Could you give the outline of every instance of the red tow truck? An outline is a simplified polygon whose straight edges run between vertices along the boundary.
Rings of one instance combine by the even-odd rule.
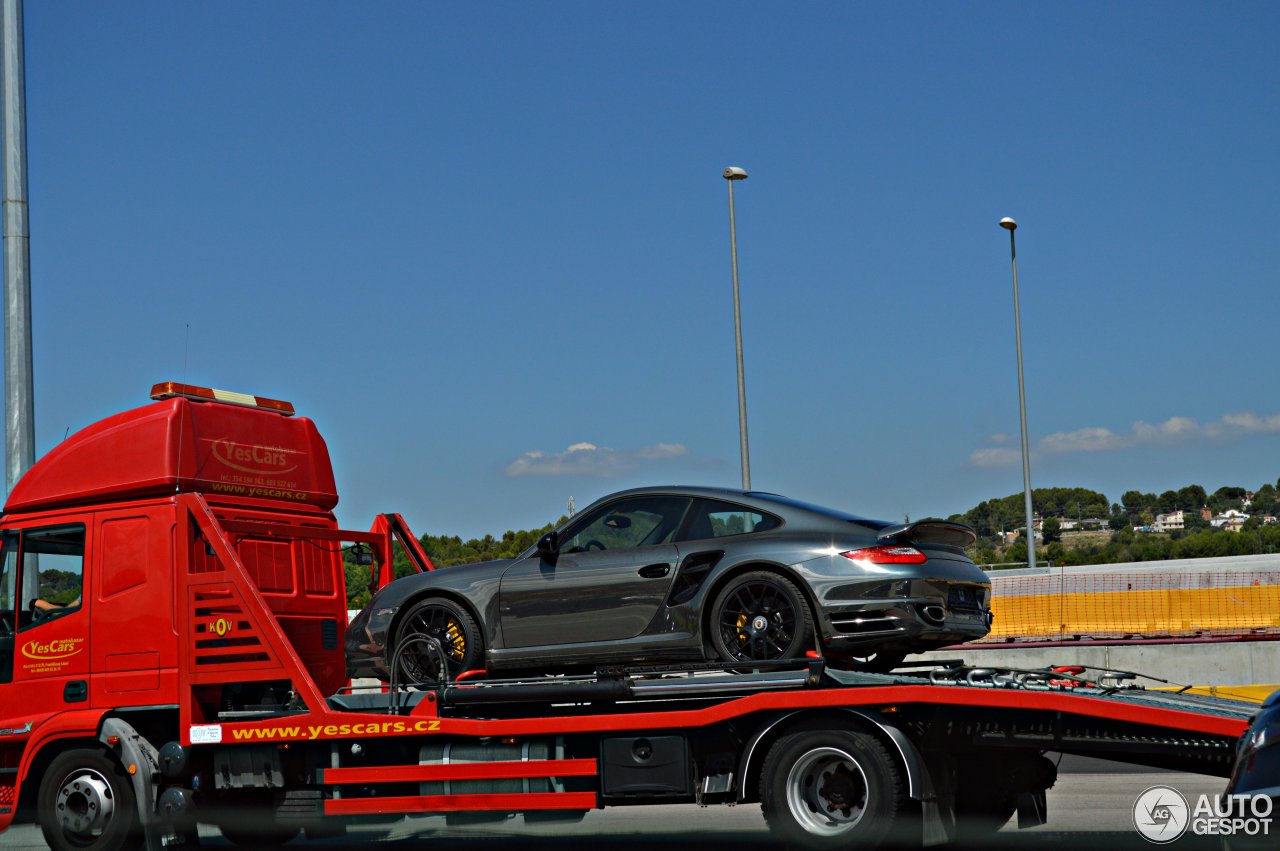
[[[153,388],[151,404],[104,419],[57,445],[12,489],[0,523],[0,827],[35,819],[55,850],[195,847],[198,823],[215,823],[230,841],[252,847],[343,832],[348,823],[441,812],[451,819],[578,819],[592,809],[624,805],[761,802],[769,827],[790,844],[819,848],[873,845],[888,837],[932,845],[1001,825],[1016,811],[1021,826],[1042,823],[1055,768],[1044,752],[1064,752],[1227,777],[1234,745],[1256,707],[1230,700],[1143,690],[1128,673],[991,670],[937,662],[880,674],[834,669],[818,654],[745,671],[707,665],[599,670],[592,675],[503,680],[474,676],[448,682],[353,688],[346,676],[343,635],[347,621],[344,550],[358,552],[375,588],[392,580],[396,543],[419,571],[434,568],[398,515],[379,515],[369,532],[340,530],[333,512],[338,497],[326,446],[314,424],[284,402],[166,382]]]

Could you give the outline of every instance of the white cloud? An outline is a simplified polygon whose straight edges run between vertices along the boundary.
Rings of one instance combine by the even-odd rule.
[[[1227,414],[1202,427],[1195,419],[1184,416],[1174,416],[1160,423],[1134,422],[1128,432],[1117,432],[1105,427],[1087,427],[1067,432],[1057,432],[1041,438],[1035,445],[1038,452],[1060,454],[1103,452],[1150,444],[1163,444],[1192,440],[1232,439],[1254,434],[1280,433],[1280,413],[1265,416],[1245,411]],[[1010,441],[1007,435],[997,434],[987,437],[986,442],[1001,447],[977,449],[969,457],[970,466],[991,468],[1014,466],[1021,457],[1016,450],[999,446]]]
[[[969,462],[971,466],[983,468],[1001,468],[1013,466],[1020,461],[1020,451],[1008,448],[986,448],[975,450],[969,457]]]
[[[1141,421],[1135,422],[1131,428],[1137,442],[1154,442],[1188,438],[1193,437],[1203,432],[1195,420],[1188,417],[1174,416],[1164,422],[1154,425]]]
[[[579,476],[611,478],[630,472],[641,464],[688,455],[688,449],[680,444],[661,444],[633,449],[614,449],[585,442],[571,444],[564,452],[549,454],[540,450],[526,452],[508,465],[505,472],[508,477],[533,476]]]
[[[1235,429],[1245,433],[1266,433],[1280,431],[1280,413],[1268,416],[1262,416],[1249,412],[1239,412],[1225,415],[1219,421],[1226,429]]]
[[[1091,452],[1112,450],[1131,444],[1130,440],[1103,427],[1088,427],[1069,432],[1060,432],[1046,436],[1039,441],[1039,448],[1046,452],[1056,453]]]

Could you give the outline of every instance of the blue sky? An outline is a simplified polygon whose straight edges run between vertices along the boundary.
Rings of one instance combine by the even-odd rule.
[[[877,517],[946,515],[1021,489],[1009,247],[999,217],[1017,217],[1033,485],[1094,487],[1118,502],[1122,490],[1273,483],[1280,474],[1280,401],[1272,354],[1280,305],[1279,53],[1280,5],[1269,3],[988,4],[382,3],[49,3],[26,4],[26,36],[37,453],[101,416],[142,403],[154,381],[177,380],[289,399],[325,433],[340,482],[342,525],[365,528],[376,511],[400,510],[417,532],[477,535],[539,525],[616,488],[671,482],[736,486],[739,472],[725,165],[749,169],[736,194],[753,486]]]

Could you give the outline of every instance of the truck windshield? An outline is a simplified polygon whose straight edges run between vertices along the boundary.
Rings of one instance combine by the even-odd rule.
[[[16,596],[18,540],[18,535],[9,531],[0,536],[0,684],[12,681],[14,642],[13,637],[17,627],[17,613]]]

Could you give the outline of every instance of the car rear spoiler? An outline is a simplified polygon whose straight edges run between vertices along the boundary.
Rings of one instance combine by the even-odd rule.
[[[974,530],[965,524],[937,519],[924,519],[912,523],[892,525],[881,530],[878,535],[879,540],[887,542],[936,544],[964,548],[974,545],[978,539]]]

